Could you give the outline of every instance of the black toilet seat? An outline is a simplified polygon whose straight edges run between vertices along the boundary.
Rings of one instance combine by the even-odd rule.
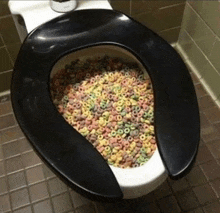
[[[147,69],[152,80],[155,99],[155,130],[160,154],[169,175],[173,178],[181,177],[190,169],[196,156],[200,137],[200,126],[198,105],[194,88],[190,75],[185,65],[180,57],[170,45],[156,34],[144,26],[121,13],[111,10],[97,9],[99,10],[84,10],[71,12],[50,21],[38,27],[29,34],[22,46],[15,64],[11,88],[12,102],[15,115],[21,128],[35,149],[41,157],[66,183],[77,191],[92,199],[113,200],[121,199],[123,195],[116,179],[105,161],[95,148],[63,119],[53,104],[50,96],[49,85],[50,72],[54,64],[63,56],[74,51],[92,46],[104,44],[116,45],[126,49],[138,58]]]

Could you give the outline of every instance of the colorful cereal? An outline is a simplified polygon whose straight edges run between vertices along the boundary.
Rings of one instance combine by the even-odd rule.
[[[153,93],[151,81],[135,63],[126,63],[119,59],[106,56],[102,58],[89,59],[82,61],[78,59],[67,65],[61,70],[56,73],[51,80],[51,93],[53,101],[58,110],[69,124],[90,141],[102,155],[110,165],[123,168],[127,168],[140,166],[147,162],[154,152],[156,148],[156,142],[154,132],[154,128]]]

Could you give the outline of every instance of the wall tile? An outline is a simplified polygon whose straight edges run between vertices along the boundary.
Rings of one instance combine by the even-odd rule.
[[[220,86],[219,88],[220,80],[220,73],[218,73],[216,69],[213,68],[209,62],[207,62],[204,67],[204,69],[203,78],[205,82],[209,87],[215,95],[217,98],[220,94]]]
[[[193,41],[186,31],[181,31],[180,36],[178,41],[180,46],[187,56],[187,58],[194,66],[198,72],[201,78],[201,75],[202,77],[205,71],[206,71],[205,67],[209,66],[207,64],[208,62],[205,56],[198,47]]]
[[[209,59],[220,75],[220,39],[218,38],[216,38],[216,41],[214,45],[210,55],[209,58]]]
[[[202,18],[213,31],[220,36],[219,25],[220,27],[220,2],[218,1],[191,1],[190,3],[192,6],[199,14]]]
[[[10,11],[8,7],[8,1],[0,1],[0,16],[3,16],[11,14],[10,13]]]
[[[187,32],[192,38],[204,53],[206,56],[210,55],[210,53],[214,43],[216,37],[212,30],[208,27],[208,26],[199,16],[191,7],[189,4],[186,4],[182,26],[183,29],[187,31]]]
[[[0,92],[2,92],[10,89],[11,82],[12,72],[12,71],[8,72],[5,73],[1,74],[0,75]]]
[[[21,45],[21,43],[19,42],[17,43],[15,43],[11,45],[7,45],[7,48],[10,56],[13,62],[15,63],[16,59],[20,49]]]
[[[6,45],[8,45],[14,43],[20,42],[19,36],[16,28],[12,17],[10,16],[6,16],[8,17],[1,18],[0,21],[0,31],[4,41]]]
[[[177,42],[179,35],[180,31],[180,27],[175,27],[177,28],[173,28],[159,32],[158,34],[169,43],[171,43],[169,44],[173,43]]]
[[[131,15],[133,16],[142,13],[151,12],[156,10],[160,8],[171,6],[177,4],[183,3],[186,1],[184,0],[180,1],[174,0],[169,0],[165,1],[157,0],[151,1],[153,0],[132,0],[131,3]]]
[[[138,15],[133,16],[133,18],[140,22],[151,29],[152,30],[156,32],[160,32],[160,31],[176,27],[178,27],[181,25],[183,12],[184,10],[185,4],[177,4],[179,5],[174,5],[170,7],[168,7],[162,8],[152,12],[138,14]]]
[[[0,35],[0,48],[4,45],[3,40],[1,34]]]
[[[9,55],[6,50],[5,47],[1,47],[3,48],[0,48],[0,75],[1,73],[1,72],[6,71],[7,71],[13,68],[10,57],[9,56]]]
[[[116,10],[117,10],[121,12],[127,14],[125,15],[130,15],[130,0],[111,0],[111,5],[115,11]]]

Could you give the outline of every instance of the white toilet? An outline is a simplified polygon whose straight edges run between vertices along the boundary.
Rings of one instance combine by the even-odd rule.
[[[15,64],[11,90],[13,109],[19,124],[27,137],[39,155],[61,179],[78,192],[92,199],[108,201],[140,197],[154,190],[166,179],[168,175],[172,178],[179,178],[186,174],[192,166],[198,150],[200,126],[198,106],[194,88],[191,78],[182,60],[172,47],[161,38],[150,30],[124,14],[114,11],[107,0],[97,1],[79,1],[74,11],[63,15],[52,10],[48,1],[29,1],[24,4],[20,1],[9,1],[9,6],[13,16],[21,41],[24,41]],[[49,96],[48,79],[62,67],[76,58],[94,56],[94,52],[97,57],[106,54],[137,62],[143,69],[147,70],[153,83],[155,99],[155,128],[158,147],[151,159],[141,167],[124,169],[108,166],[99,153],[81,136],[68,125],[57,112]],[[19,25],[16,15],[21,15],[25,23],[25,28]],[[82,141],[82,146],[73,141]],[[25,40],[26,32],[30,34]]]

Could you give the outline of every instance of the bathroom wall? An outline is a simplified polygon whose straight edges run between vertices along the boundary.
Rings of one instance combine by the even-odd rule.
[[[186,62],[191,66],[192,70],[196,73],[200,80],[204,85],[218,105],[220,106],[220,1],[187,1],[182,24],[179,38],[177,46],[180,50],[185,58]]]
[[[0,95],[4,92],[8,90],[9,90],[13,65],[17,55],[19,49],[21,44],[20,43],[19,37],[9,10],[8,7],[8,1],[3,0],[5,1],[0,0]]]
[[[130,0],[126,0],[122,1],[118,0],[111,0],[111,4],[115,10],[118,10],[132,17],[157,33],[170,43],[175,43],[178,39],[179,34],[181,26],[185,4],[185,0]]]

